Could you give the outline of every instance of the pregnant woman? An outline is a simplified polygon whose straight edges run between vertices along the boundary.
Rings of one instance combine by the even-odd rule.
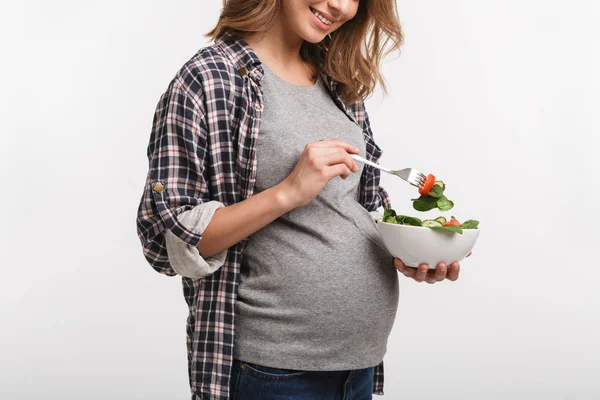
[[[441,265],[429,272],[426,264],[415,270],[392,258],[382,245],[371,213],[381,206],[390,207],[386,192],[379,186],[379,170],[356,163],[349,154],[358,154],[376,163],[382,152],[374,141],[363,101],[383,82],[379,63],[388,52],[400,48],[402,37],[395,0],[226,0],[216,27],[209,34],[214,43],[202,49],[181,68],[158,103],[148,148],[149,170],[136,222],[145,257],[154,269],[168,276],[181,275],[184,295],[189,308],[187,335],[189,378],[193,399],[273,400],[364,400],[383,393],[383,359],[398,305],[398,270],[410,278],[431,283],[458,278],[459,264]]]

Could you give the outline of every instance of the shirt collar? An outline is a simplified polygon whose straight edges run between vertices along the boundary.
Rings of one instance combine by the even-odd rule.
[[[229,36],[221,36],[215,40],[216,45],[226,53],[235,65],[239,74],[243,76],[247,74],[249,76],[258,83],[262,80],[264,73],[261,61],[251,47],[243,39],[237,38],[233,38]]]
[[[264,71],[261,61],[254,51],[247,42],[240,38],[236,38],[226,35],[218,37],[215,41],[216,45],[226,53],[235,65],[239,74],[243,76],[247,75],[256,82],[260,84],[264,76]],[[327,87],[341,107],[347,111],[347,107],[337,93],[338,82],[326,74],[321,72],[321,76]]]

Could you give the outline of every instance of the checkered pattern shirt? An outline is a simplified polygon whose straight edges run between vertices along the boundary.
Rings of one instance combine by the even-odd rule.
[[[243,40],[220,38],[212,45],[202,49],[182,67],[160,99],[156,109],[147,152],[149,169],[137,216],[137,228],[145,258],[156,271],[169,276],[177,275],[169,262],[163,233],[167,230],[189,245],[197,246],[202,236],[187,229],[178,220],[179,214],[211,200],[218,201],[228,206],[253,196],[257,167],[256,150],[263,109],[261,82],[264,73],[259,58]],[[234,313],[243,249],[247,243],[246,239],[228,249],[224,265],[214,273],[201,279],[183,278],[183,293],[189,308],[187,327],[188,370],[191,389],[195,399],[209,400],[229,400],[229,385],[233,356],[234,334]],[[347,106],[336,93],[336,82],[324,75],[333,100],[345,114],[362,128],[369,160],[377,162],[382,152],[374,142],[367,113],[362,102]],[[380,175],[377,169],[365,165],[361,178],[359,202],[367,211],[374,211],[381,205],[390,208],[389,199],[384,189],[379,186]],[[383,394],[383,362],[375,368],[373,394]]]

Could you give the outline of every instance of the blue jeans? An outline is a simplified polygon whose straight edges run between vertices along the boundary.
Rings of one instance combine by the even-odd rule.
[[[356,370],[336,371],[308,371],[272,368],[234,359],[231,378],[230,395],[230,400],[372,400],[374,367]]]

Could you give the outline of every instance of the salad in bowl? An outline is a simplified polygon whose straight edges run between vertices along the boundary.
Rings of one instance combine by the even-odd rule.
[[[416,268],[423,263],[428,264],[430,269],[434,269],[438,263],[444,262],[449,265],[455,261],[459,262],[471,252],[479,236],[479,221],[470,219],[461,223],[458,219],[453,216],[448,217],[440,216],[434,219],[421,219],[415,216],[399,215],[392,209],[385,209],[382,219],[377,221],[377,228],[388,251],[394,256],[402,260],[405,265]],[[434,175],[429,175],[423,185],[419,187],[420,198],[412,199],[414,210],[422,212],[437,209],[441,211],[450,211],[455,204],[444,195],[446,184],[442,181],[436,181]]]

